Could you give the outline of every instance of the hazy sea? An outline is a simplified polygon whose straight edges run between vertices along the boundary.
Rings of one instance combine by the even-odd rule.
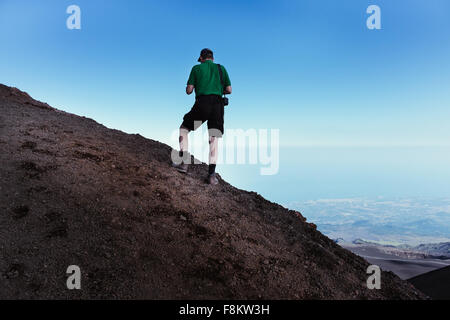
[[[310,221],[316,223],[321,231],[332,238],[342,238],[349,240],[360,238],[369,240],[412,244],[416,243],[450,241],[450,147],[286,147],[280,149],[278,174],[272,175],[260,175],[261,164],[252,165],[224,164],[218,166],[218,170],[227,181],[240,188],[258,192],[269,200],[299,211]]]

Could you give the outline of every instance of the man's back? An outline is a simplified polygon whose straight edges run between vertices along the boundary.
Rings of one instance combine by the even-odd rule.
[[[225,87],[232,86],[227,72],[225,67],[221,66],[223,77],[223,87],[220,80],[219,71],[217,65],[213,61],[209,60],[205,60],[200,64],[194,66],[191,71],[187,84],[194,86],[195,90],[196,96],[206,95],[210,95],[212,94],[221,96],[223,93],[223,88]]]

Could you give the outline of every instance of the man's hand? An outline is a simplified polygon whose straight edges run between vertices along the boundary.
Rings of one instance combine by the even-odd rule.
[[[194,86],[192,85],[187,85],[186,90],[186,92],[189,96],[194,90]]]
[[[224,91],[224,94],[231,94],[232,92],[232,87],[231,86],[227,86]]]

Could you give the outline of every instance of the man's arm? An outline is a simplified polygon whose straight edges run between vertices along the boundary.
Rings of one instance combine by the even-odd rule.
[[[226,86],[224,90],[224,94],[231,94],[232,92],[232,87],[230,86]]]
[[[227,71],[225,67],[222,66],[223,71],[224,85],[225,89],[224,90],[224,94],[231,94],[232,92],[231,82]]]
[[[194,90],[194,85],[190,85],[188,84],[186,88],[186,92],[188,95],[192,94],[192,93]]]
[[[186,91],[186,92],[189,96],[194,90],[195,85],[196,83],[196,79],[195,66],[194,66],[191,71],[189,77],[187,84]]]

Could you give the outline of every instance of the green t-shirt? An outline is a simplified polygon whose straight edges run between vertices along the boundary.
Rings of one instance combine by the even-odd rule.
[[[221,96],[223,92],[223,89],[220,81],[220,77],[218,68],[216,64],[210,60],[206,60],[200,64],[194,66],[191,71],[187,84],[194,86],[196,96],[204,95],[208,95],[215,94]],[[223,76],[224,87],[231,86],[231,83],[227,72],[225,68],[221,65],[222,72]]]

